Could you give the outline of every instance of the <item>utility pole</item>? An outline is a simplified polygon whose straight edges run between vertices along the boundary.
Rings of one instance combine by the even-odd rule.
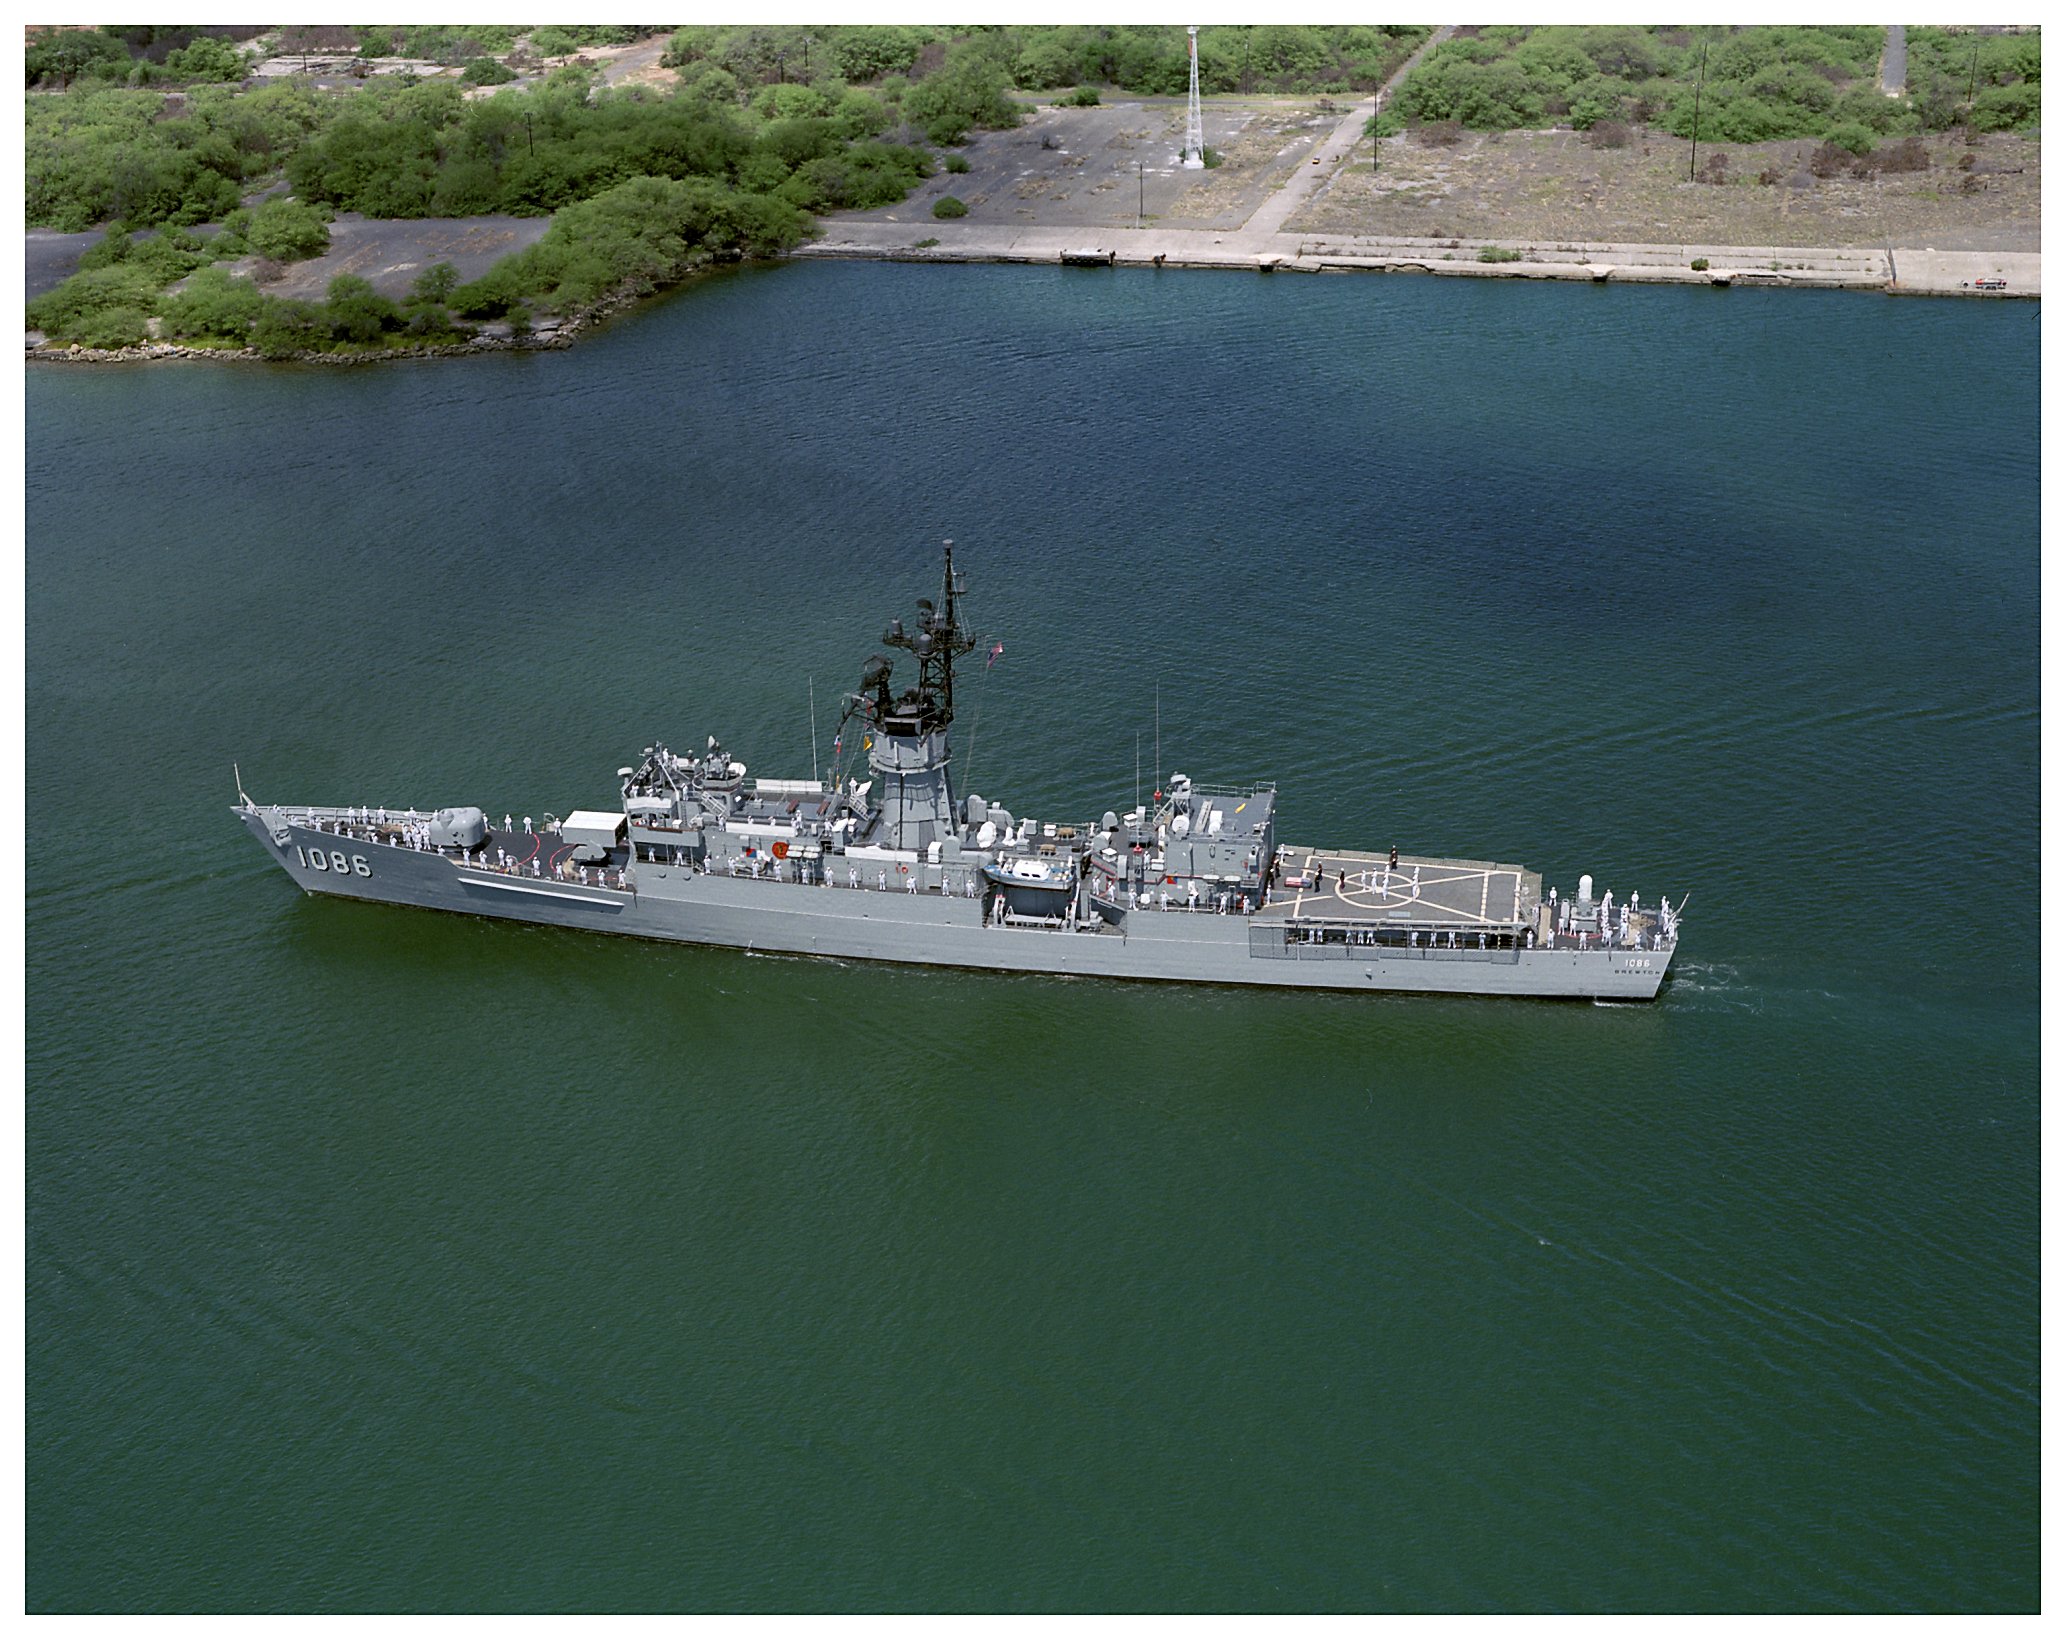
[[[1701,96],[1703,88],[1708,49],[1708,42],[1703,39],[1699,78],[1696,84],[1696,102],[1694,116],[1691,153],[1689,157],[1689,181],[1694,180],[1698,143]]]
[[[1143,227],[1144,207],[1144,162],[1137,161],[1137,216],[1136,225],[1137,231]]]

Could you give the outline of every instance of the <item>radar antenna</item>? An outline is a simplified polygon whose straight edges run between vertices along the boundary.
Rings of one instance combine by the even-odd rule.
[[[957,603],[966,593],[965,580],[954,571],[951,540],[943,542],[943,579],[939,600],[919,599],[916,620],[909,630],[901,619],[892,619],[883,633],[882,644],[910,652],[918,662],[918,682],[893,699],[889,687],[890,663],[883,655],[871,656],[862,673],[860,701],[880,730],[895,735],[923,735],[947,728],[954,715],[954,670],[956,660],[974,650],[979,640],[962,625]]]
[[[964,626],[959,607],[967,592],[966,581],[953,567],[952,540],[943,542],[943,575],[939,599],[919,598],[916,621],[909,630],[902,619],[891,619],[882,636],[884,647],[909,651],[919,662],[918,682],[895,695],[891,687],[892,661],[881,652],[870,655],[862,668],[858,690],[845,694],[835,736],[842,736],[848,723],[858,716],[874,733],[919,738],[947,728],[954,716],[955,663],[984,640]]]

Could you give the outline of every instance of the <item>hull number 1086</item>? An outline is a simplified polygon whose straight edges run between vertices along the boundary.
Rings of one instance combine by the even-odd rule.
[[[369,864],[363,855],[353,854],[348,857],[344,852],[332,850],[327,853],[321,849],[304,849],[297,844],[296,853],[305,867],[320,872],[334,872],[340,874],[354,874],[361,877],[371,877]]]

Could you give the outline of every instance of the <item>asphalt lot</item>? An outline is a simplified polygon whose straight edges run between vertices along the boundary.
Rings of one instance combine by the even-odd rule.
[[[1217,167],[1184,171],[1179,164],[1186,112],[1182,99],[1136,99],[1088,108],[1034,107],[1017,130],[977,133],[957,153],[969,163],[966,174],[942,170],[897,205],[867,212],[839,213],[838,222],[930,222],[933,202],[951,193],[970,208],[966,222],[1041,227],[1131,227],[1140,225],[1237,231],[1340,122],[1343,104],[1328,111],[1318,97],[1209,102],[1204,109],[1205,143],[1224,157]]]

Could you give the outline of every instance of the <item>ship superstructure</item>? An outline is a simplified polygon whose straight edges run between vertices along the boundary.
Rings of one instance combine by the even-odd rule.
[[[619,800],[612,808],[495,819],[479,806],[259,805],[239,790],[238,816],[296,882],[313,892],[758,951],[1108,977],[1346,989],[1636,999],[1655,996],[1677,949],[1677,914],[1667,901],[1595,894],[1590,876],[1566,899],[1524,867],[1484,861],[1316,848],[1279,841],[1274,785],[1210,786],[1175,773],[1152,800],[1090,818],[1041,821],[956,788],[952,757],[955,666],[981,643],[961,617],[966,591],[947,542],[940,597],[920,600],[912,625],[890,621],[882,642],[915,661],[915,681],[894,692],[890,659],[872,654],[842,708],[833,768],[804,779],[758,779],[713,736],[687,754],[657,742],[617,772]],[[843,772],[849,737],[858,735],[866,771]]]

